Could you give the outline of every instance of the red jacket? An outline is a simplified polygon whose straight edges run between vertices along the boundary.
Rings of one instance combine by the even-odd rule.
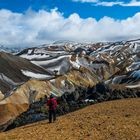
[[[47,106],[49,106],[49,110],[56,110],[57,104],[57,103],[56,99],[52,98],[47,101]],[[53,106],[50,106],[50,102],[53,102]]]

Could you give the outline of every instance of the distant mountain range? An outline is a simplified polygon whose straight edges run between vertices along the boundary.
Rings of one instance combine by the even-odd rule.
[[[0,45],[0,51],[2,51],[12,53],[16,53],[20,52],[23,48],[24,47],[13,47],[11,46],[7,47],[3,45]]]
[[[39,99],[45,95],[50,95],[51,92],[53,92],[55,96],[60,96],[68,92],[73,92],[78,87],[82,87],[86,88],[95,86],[98,82],[103,82],[112,89],[119,89],[136,88],[138,91],[140,88],[140,39],[136,40],[117,42],[83,43],[61,41],[50,44],[45,44],[41,46],[31,48],[27,48],[21,51],[7,48],[2,47],[1,45],[0,50],[5,50],[0,52],[0,130],[5,129],[18,115],[27,110],[30,104]],[[13,53],[8,53],[4,51],[12,52]]]

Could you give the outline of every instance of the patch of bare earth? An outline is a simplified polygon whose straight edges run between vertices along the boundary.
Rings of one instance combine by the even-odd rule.
[[[0,140],[140,140],[140,99],[128,99],[124,100],[119,100],[101,103],[89,106],[85,108],[75,112],[67,114],[67,115],[59,117],[57,121],[54,123],[50,124],[46,121],[39,122],[21,127],[7,132],[0,133]]]

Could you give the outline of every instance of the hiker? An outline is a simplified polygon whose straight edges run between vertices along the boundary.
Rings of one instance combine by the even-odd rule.
[[[49,107],[49,123],[51,123],[53,119],[53,122],[56,120],[56,112],[57,102],[52,93],[50,96],[50,98],[47,102],[47,106]]]

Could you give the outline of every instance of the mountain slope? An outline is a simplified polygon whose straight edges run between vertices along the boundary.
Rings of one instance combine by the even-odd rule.
[[[37,101],[45,95],[49,96],[52,91],[56,96],[60,96],[64,94],[76,94],[76,89],[84,89],[85,95],[88,88],[94,89],[97,83],[104,83],[111,91],[115,89],[126,90],[129,88],[136,88],[136,92],[139,92],[140,88],[140,40],[133,40],[131,41],[114,42],[98,43],[87,43],[65,42],[56,42],[53,44],[48,45],[44,45],[37,47],[25,49],[16,55],[8,54],[10,53],[0,52],[0,118],[0,131],[5,129],[17,116],[28,109],[29,105],[36,101]],[[96,91],[95,89],[93,95]],[[88,97],[86,96],[84,100]]]
[[[0,139],[2,140],[6,140],[6,139],[10,140],[14,139],[14,140],[18,139],[25,140],[25,139],[36,140],[40,139],[41,140],[48,140],[46,139],[55,140],[61,140],[59,139],[65,140],[69,139],[70,140],[94,140],[92,139],[101,140],[110,140],[115,139],[113,140],[124,139],[139,140],[140,138],[140,109],[139,107],[140,103],[140,99],[128,99],[126,100],[119,100],[107,102],[102,103],[90,106],[75,112],[66,115],[58,118],[58,119],[55,123],[49,124],[48,125],[48,121],[44,121],[25,126],[6,132],[0,133]]]
[[[117,85],[121,85],[121,88],[126,88],[131,87],[129,88],[139,87],[140,78],[139,74],[140,64],[140,39],[136,40],[118,42],[94,43],[76,43],[66,42],[58,44],[56,43],[49,45],[45,45],[33,48],[30,48],[25,50],[18,54],[21,57],[29,59],[31,62],[44,68],[48,70],[55,75],[63,75],[72,70],[75,69],[79,71],[82,69],[86,69],[92,73],[94,75],[96,75],[96,81],[103,81],[110,80],[106,82],[116,88],[119,86]]]
[[[4,94],[14,89],[18,86],[29,80],[31,78],[36,78],[41,79],[42,74],[45,78],[46,75],[46,79],[53,77],[51,75],[51,74],[42,68],[38,66],[35,65],[26,59],[16,56],[13,55],[9,53],[1,52],[0,53],[0,91]]]

